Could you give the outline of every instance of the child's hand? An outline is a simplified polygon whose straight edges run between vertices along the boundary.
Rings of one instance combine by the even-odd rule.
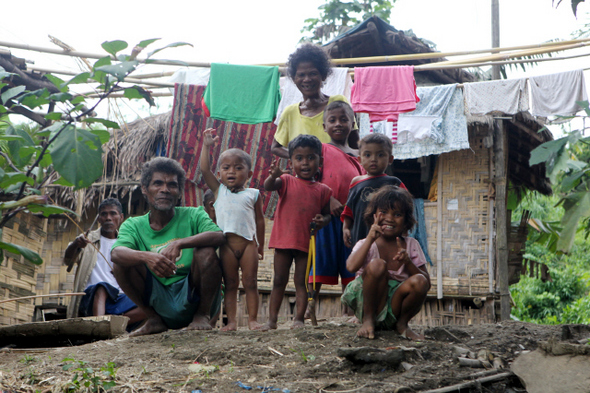
[[[263,244],[258,246],[258,258],[259,260],[263,260],[264,258],[264,246]]]
[[[274,179],[278,178],[282,175],[288,173],[287,171],[283,171],[280,167],[280,158],[276,158],[271,164],[269,168],[269,175]]]
[[[383,218],[383,214],[381,212],[377,212],[374,216],[374,221],[371,227],[367,236],[367,239],[371,238],[373,242],[374,241],[380,237],[383,233],[383,231],[381,227],[381,223]]]
[[[346,228],[348,229],[343,229],[343,238],[345,246],[349,248],[352,248],[352,242],[351,233],[350,229]]]
[[[209,147],[213,145],[219,140],[219,136],[212,137],[215,132],[216,134],[216,130],[212,128],[208,128],[203,132],[203,136],[204,138],[203,142],[205,146]]]
[[[316,234],[318,230],[325,226],[326,224],[324,216],[321,214],[317,214],[313,219],[313,221],[316,225]]]
[[[401,237],[397,237],[396,240],[397,244],[398,252],[394,258],[393,256],[393,260],[405,265],[409,264],[407,263],[412,263],[408,253],[407,252],[407,251],[403,246],[402,242]]]
[[[337,199],[332,196],[330,199],[330,209],[331,215],[336,216],[340,216],[344,209],[344,205],[341,204]]]

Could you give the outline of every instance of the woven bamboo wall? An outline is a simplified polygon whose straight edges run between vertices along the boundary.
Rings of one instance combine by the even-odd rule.
[[[439,174],[442,178],[442,186],[438,191],[438,202],[425,202],[425,213],[429,250],[434,266],[429,266],[432,284],[431,293],[437,293],[437,269],[442,268],[443,278],[443,295],[483,296],[489,293],[489,277],[488,270],[490,241],[489,236],[489,207],[490,151],[484,145],[483,140],[487,133],[484,128],[481,132],[471,127],[469,135],[471,150],[463,150],[442,154],[440,157]],[[442,207],[441,235],[442,261],[437,261],[437,233],[439,226],[437,215],[439,206]]]

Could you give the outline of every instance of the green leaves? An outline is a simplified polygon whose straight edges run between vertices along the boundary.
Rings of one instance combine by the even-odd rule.
[[[21,246],[10,243],[0,241],[0,251],[5,250],[14,254],[21,255],[27,260],[36,265],[42,265],[43,261],[39,254],[33,251]],[[0,262],[2,259],[0,257]]]
[[[108,53],[115,57],[119,51],[126,49],[128,46],[127,42],[119,40],[114,40],[116,41],[106,41],[101,44],[102,48]]]
[[[8,101],[13,98],[17,96],[26,90],[26,86],[17,86],[12,88],[8,89],[1,94],[0,98],[3,104],[7,104]]]
[[[66,180],[71,183],[78,189],[90,186],[93,182],[101,176],[102,172],[102,152],[101,143],[99,137],[86,130],[80,129],[70,124],[67,129],[59,135],[54,144],[51,154],[55,170]]]
[[[121,62],[117,64],[107,65],[95,68],[96,70],[101,71],[107,74],[113,75],[119,82],[123,81],[126,76],[130,73],[135,70],[135,69],[139,63],[136,59],[132,61],[127,61]]]
[[[128,98],[129,99],[142,99],[142,98],[146,100],[150,106],[155,106],[155,102],[153,98],[146,90],[139,86],[136,85],[130,88],[126,88],[124,91],[124,97]]]

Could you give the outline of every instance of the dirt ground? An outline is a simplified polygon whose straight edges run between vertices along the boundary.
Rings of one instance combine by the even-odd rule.
[[[561,326],[544,326],[511,321],[491,325],[469,326],[451,326],[432,328],[414,327],[430,338],[422,342],[409,341],[392,332],[379,332],[375,340],[360,339],[355,336],[359,325],[348,324],[344,318],[334,318],[314,327],[307,325],[304,329],[292,330],[286,325],[269,332],[252,332],[241,328],[236,332],[221,332],[217,330],[204,332],[172,330],[156,335],[132,338],[125,336],[116,339],[96,342],[80,346],[31,351],[3,349],[0,353],[0,390],[14,392],[52,392],[83,391],[85,382],[91,388],[110,381],[116,384],[109,391],[125,392],[280,392],[418,392],[466,382],[484,376],[508,371],[465,367],[459,365],[455,346],[474,352],[486,349],[496,358],[501,358],[506,368],[519,353],[536,349],[539,342],[561,336]],[[461,392],[525,392],[517,378],[511,377],[461,390]],[[84,369],[89,367],[95,372],[84,375]]]

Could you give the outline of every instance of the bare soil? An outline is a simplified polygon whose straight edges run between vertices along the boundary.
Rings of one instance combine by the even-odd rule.
[[[483,348],[503,360],[506,369],[515,357],[524,350],[535,350],[539,342],[560,337],[562,328],[558,326],[544,326],[512,321],[495,324],[474,326],[412,327],[417,331],[424,333],[430,338],[421,342],[408,341],[394,332],[380,331],[375,340],[356,338],[357,325],[346,323],[343,317],[321,322],[319,326],[293,330],[282,324],[277,331],[253,332],[241,328],[236,332],[171,330],[157,335],[131,338],[127,336],[73,347],[64,347],[46,350],[1,350],[0,355],[0,390],[15,392],[51,392],[84,391],[84,381],[93,388],[92,375],[83,376],[81,369],[91,367],[98,377],[95,383],[112,380],[117,384],[109,391],[124,392],[234,392],[418,392],[466,382],[495,371],[460,366],[454,350],[457,346],[475,352]],[[515,376],[460,391],[525,392]],[[74,386],[71,382],[77,372],[80,386]],[[73,364],[72,368],[63,371],[64,365]],[[109,372],[108,362],[115,363]],[[103,366],[105,373],[99,371]]]

